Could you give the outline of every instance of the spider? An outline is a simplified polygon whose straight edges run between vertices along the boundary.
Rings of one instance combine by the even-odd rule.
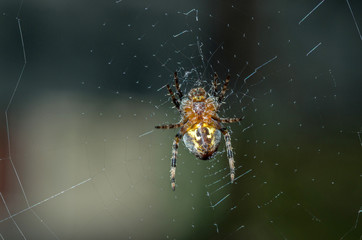
[[[180,128],[174,139],[172,147],[171,167],[170,174],[172,191],[175,191],[176,183],[175,185],[176,164],[179,142],[181,137],[188,150],[202,160],[209,160],[217,150],[221,139],[221,134],[223,134],[226,143],[227,155],[229,162],[231,183],[233,183],[235,175],[234,158],[231,143],[230,135],[226,128],[223,127],[222,123],[231,123],[241,121],[241,118],[220,118],[217,113],[222,103],[230,80],[230,76],[227,77],[220,93],[218,90],[218,74],[214,75],[212,94],[207,93],[203,87],[194,88],[189,92],[187,96],[184,96],[180,88],[177,72],[174,75],[175,87],[177,91],[178,100],[175,96],[169,85],[166,86],[173,102],[175,106],[181,115],[181,119],[179,123],[156,126],[154,127],[158,129],[165,129]]]

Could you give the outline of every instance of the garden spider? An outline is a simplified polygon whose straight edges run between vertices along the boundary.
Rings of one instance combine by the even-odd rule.
[[[174,76],[175,85],[177,92],[178,99],[176,98],[169,85],[166,86],[173,102],[175,106],[181,114],[181,119],[180,123],[157,126],[154,128],[161,129],[181,128],[174,138],[172,149],[171,166],[170,174],[171,180],[171,186],[174,191],[175,188],[176,160],[180,138],[183,138],[184,143],[191,153],[192,153],[202,160],[209,160],[215,152],[216,152],[221,140],[221,132],[224,136],[227,150],[227,156],[229,161],[231,182],[234,182],[235,173],[234,160],[230,137],[230,135],[226,128],[223,127],[222,123],[228,123],[239,122],[242,118],[220,118],[217,113],[221,105],[225,95],[230,78],[230,76],[227,77],[220,93],[218,91],[218,76],[215,72],[213,83],[212,95],[208,94],[205,89],[200,87],[191,89],[187,97],[184,97],[180,89],[177,73],[175,71]]]

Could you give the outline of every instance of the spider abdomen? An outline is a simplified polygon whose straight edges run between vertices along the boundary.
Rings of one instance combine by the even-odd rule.
[[[185,145],[189,150],[192,153],[202,160],[206,160],[210,159],[215,152],[216,152],[221,140],[221,132],[213,126],[206,123],[200,123],[196,124],[191,128],[184,134],[183,139]]]

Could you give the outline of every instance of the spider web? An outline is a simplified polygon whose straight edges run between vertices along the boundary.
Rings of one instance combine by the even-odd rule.
[[[256,1],[210,1],[206,4],[200,1],[122,1],[75,1],[24,1],[17,3],[8,0],[1,3],[1,71],[0,166],[0,239],[305,239],[359,239],[362,235],[360,216],[361,208],[362,101],[359,64],[362,60],[361,49],[361,4],[357,1]],[[169,175],[172,142],[177,130],[154,130],[154,125],[179,122],[179,116],[167,94],[166,84],[173,85],[173,71],[178,72],[183,93],[199,85],[209,90],[214,72],[218,73],[221,83],[229,73],[231,78],[225,102],[220,111],[221,117],[243,117],[241,123],[225,124],[231,133],[236,165],[236,181],[230,185],[229,167],[223,142],[214,158],[208,161],[197,160],[181,143],[177,160],[176,191],[171,191]]]

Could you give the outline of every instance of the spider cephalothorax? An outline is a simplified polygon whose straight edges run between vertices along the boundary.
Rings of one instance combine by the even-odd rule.
[[[203,89],[205,88],[198,87],[200,88],[195,88],[191,90],[190,91],[188,95],[188,98],[193,101],[196,102],[204,101],[207,96],[207,94],[205,90]]]
[[[230,77],[228,76],[220,93],[218,91],[218,77],[215,73],[213,84],[213,94],[209,95],[204,88],[199,87],[191,90],[188,95],[188,98],[184,98],[179,86],[177,74],[175,71],[174,77],[175,85],[179,99],[176,98],[168,84],[167,88],[176,107],[179,111],[182,119],[179,123],[175,124],[156,126],[156,128],[168,129],[173,128],[181,128],[175,137],[172,148],[171,167],[171,185],[173,190],[175,190],[176,160],[179,142],[182,137],[185,145],[189,150],[192,153],[202,160],[210,159],[217,150],[221,140],[221,134],[223,134],[226,144],[227,154],[229,161],[231,182],[233,182],[235,175],[234,159],[231,144],[230,135],[226,129],[222,125],[222,123],[240,122],[241,118],[220,118],[217,113],[219,109],[226,92]]]

